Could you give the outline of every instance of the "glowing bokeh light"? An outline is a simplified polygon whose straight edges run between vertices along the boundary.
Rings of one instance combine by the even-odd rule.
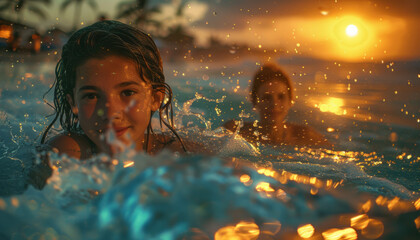
[[[321,112],[329,112],[333,113],[337,115],[346,115],[347,113],[346,109],[343,108],[344,104],[344,100],[340,98],[330,97],[322,99],[322,102],[320,103],[315,104],[315,107],[320,109]]]
[[[134,161],[125,161],[124,164],[124,168],[125,168],[129,167],[134,166]]]
[[[248,239],[253,240],[257,239],[260,234],[260,230],[259,228],[255,223],[251,222],[241,221],[235,226],[227,226],[219,229],[215,234],[214,239],[217,240]]]
[[[369,222],[369,218],[366,214],[363,214],[356,216],[350,219],[351,227],[352,227],[356,229],[362,229],[366,228]]]
[[[323,238],[326,240],[338,240],[342,239],[351,240],[355,240],[357,239],[357,235],[356,231],[352,228],[341,229],[333,228],[334,229],[330,229],[322,233]]]
[[[304,238],[308,238],[312,237],[315,231],[314,227],[310,224],[305,224],[307,225],[300,226],[297,230],[298,233],[300,237]]]
[[[346,30],[346,35],[350,37],[354,37],[358,34],[358,30],[357,26],[356,26],[352,24],[351,24],[347,26],[345,32]]]
[[[364,237],[371,239],[376,239],[380,237],[383,234],[384,230],[384,226],[382,222],[378,220],[374,219],[369,219],[368,225],[361,231],[363,232],[361,232]]]
[[[417,229],[420,231],[420,217],[417,217],[414,221]]]
[[[260,230],[262,234],[268,235],[266,234],[273,236],[280,232],[281,227],[281,223],[279,221],[275,221],[273,222],[269,222],[265,223],[261,226],[261,230]]]

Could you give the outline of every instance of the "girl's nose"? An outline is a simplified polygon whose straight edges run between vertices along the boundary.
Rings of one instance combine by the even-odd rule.
[[[122,108],[117,102],[110,99],[105,104],[105,112],[104,117],[109,121],[111,121],[115,119],[120,119],[122,115]]]

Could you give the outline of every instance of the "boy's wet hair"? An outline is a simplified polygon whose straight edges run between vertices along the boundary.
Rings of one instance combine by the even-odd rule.
[[[80,132],[81,130],[77,115],[73,114],[71,106],[67,100],[65,95],[69,94],[72,98],[76,82],[76,68],[83,64],[89,59],[94,58],[102,58],[111,55],[116,55],[128,58],[134,61],[138,68],[139,74],[144,81],[150,83],[155,91],[160,91],[165,94],[165,98],[159,109],[160,127],[164,125],[173,132],[184,147],[180,138],[173,127],[172,95],[172,91],[169,85],[165,83],[165,79],[163,71],[162,60],[156,45],[149,35],[136,28],[120,22],[111,20],[100,21],[75,32],[63,47],[61,58],[58,63],[55,70],[56,79],[51,89],[54,88],[54,101],[55,117],[49,125],[42,136],[41,143],[44,143],[48,132],[58,119],[63,129],[68,132]],[[146,146],[148,146],[150,132],[153,132],[150,119],[147,129]],[[153,118],[153,111],[150,117]]]
[[[254,107],[257,104],[258,98],[257,94],[260,87],[265,83],[278,81],[286,84],[291,101],[293,97],[293,90],[292,83],[290,79],[286,73],[278,66],[274,64],[264,64],[256,73],[253,80],[251,90],[251,100]]]

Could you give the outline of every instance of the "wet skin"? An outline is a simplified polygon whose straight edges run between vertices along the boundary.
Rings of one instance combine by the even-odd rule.
[[[276,81],[264,83],[258,90],[257,93],[257,102],[255,107],[259,113],[260,117],[261,125],[268,126],[282,125],[285,118],[291,106],[291,97],[288,91],[288,87],[285,83]]]
[[[73,92],[73,97],[68,94],[67,99],[71,105],[73,113],[77,114],[80,125],[86,135],[94,144],[99,152],[103,152],[113,155],[117,150],[114,145],[108,143],[105,139],[104,135],[109,129],[113,129],[117,138],[126,145],[135,144],[136,150],[143,150],[144,134],[150,120],[151,111],[156,111],[159,107],[161,103],[161,97],[153,91],[150,83],[145,83],[143,75],[141,77],[134,61],[123,57],[111,55],[101,59],[91,58],[77,68],[76,75],[76,85]]]
[[[292,101],[287,84],[279,81],[271,81],[261,85],[257,91],[257,103],[254,105],[259,114],[260,118],[259,122],[257,124],[250,122],[245,122],[239,133],[249,141],[252,142],[259,142],[277,145],[322,146],[328,146],[330,145],[323,136],[308,126],[291,123],[284,121],[292,105]],[[231,131],[236,131],[237,127],[235,121],[228,121],[224,126]]]

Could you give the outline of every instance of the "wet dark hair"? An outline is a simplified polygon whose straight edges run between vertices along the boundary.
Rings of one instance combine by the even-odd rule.
[[[51,128],[58,119],[64,131],[71,132],[80,132],[81,130],[77,115],[73,114],[71,106],[66,97],[68,93],[73,99],[73,93],[76,83],[76,68],[83,64],[89,59],[94,58],[102,58],[111,55],[116,55],[128,58],[134,61],[138,67],[139,74],[144,81],[150,81],[154,91],[161,91],[166,97],[159,108],[160,127],[167,126],[177,138],[185,151],[185,148],[180,137],[176,132],[173,126],[172,91],[170,87],[165,81],[163,70],[162,61],[158,50],[154,42],[150,36],[138,29],[123,23],[111,20],[107,20],[94,23],[75,32],[63,47],[61,58],[57,64],[55,71],[56,78],[54,83],[50,90],[54,88],[54,102],[55,116],[44,132],[40,143],[44,143],[48,133]],[[151,125],[151,121],[154,112],[152,112],[147,130],[146,141],[146,152],[149,141],[149,135],[154,132]]]
[[[258,100],[257,95],[259,89],[264,83],[276,81],[281,82],[286,84],[291,101],[293,97],[293,89],[291,81],[287,74],[278,66],[274,64],[265,64],[257,71],[255,75],[252,83],[251,92],[251,100],[253,105],[255,106]]]

